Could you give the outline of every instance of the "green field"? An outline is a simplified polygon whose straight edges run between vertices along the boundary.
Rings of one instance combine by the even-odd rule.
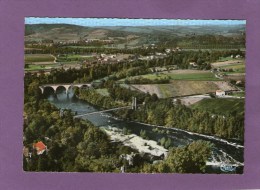
[[[48,54],[26,54],[25,57],[25,61],[26,63],[33,62],[54,62],[54,57],[52,55]]]
[[[237,60],[237,59],[229,57],[221,57],[220,56],[219,61],[224,61]]]
[[[102,88],[100,89],[96,89],[96,92],[103,96],[107,96],[108,98],[109,94],[108,89],[106,88]]]
[[[219,87],[212,81],[192,81],[186,80],[188,81],[182,80],[174,80],[170,82],[172,83],[166,84],[156,84],[136,85],[129,85],[146,93],[148,92],[151,94],[156,93],[159,98],[166,98],[179,96],[183,96],[199,94],[214,93]]]
[[[71,48],[75,48],[76,49],[77,48],[82,49],[95,48],[103,48],[103,46],[64,46],[64,48],[68,48],[66,47]]]
[[[57,62],[69,62],[78,61],[89,60],[93,60],[94,58],[92,56],[82,55],[69,54],[65,56],[66,55],[64,55],[57,57]]]
[[[46,67],[42,67],[41,65],[28,65],[27,68],[24,69],[27,71],[40,70],[46,69],[44,68]]]
[[[203,73],[167,73],[153,74],[141,75],[141,77],[146,78],[151,80],[160,79],[180,80],[200,81],[217,81],[221,79],[216,78],[214,74],[210,72],[205,72]]]
[[[50,67],[54,68],[58,66],[57,64],[53,64],[43,65],[38,65],[28,64],[26,68],[25,67],[25,71],[30,71],[39,70],[43,70]]]
[[[230,98],[218,98],[216,99],[204,99],[196,103],[191,106],[192,108],[197,109],[208,111],[209,111],[216,114],[228,114],[235,111],[236,112],[240,114],[242,114],[244,111],[244,99]]]
[[[233,71],[234,72],[227,73],[225,74],[240,73],[245,73],[245,64],[237,64],[235,65],[230,65],[222,66],[219,68],[224,69],[232,69]]]
[[[171,97],[177,94],[179,92],[176,92],[175,88],[171,85],[163,84],[161,85],[157,85],[157,86],[159,89],[159,91],[161,95],[160,97],[166,98]]]
[[[168,75],[171,79],[176,80],[192,80],[201,81],[199,80],[206,81],[212,81],[219,80],[221,79],[216,78],[214,74],[210,72],[208,73],[199,73],[183,74],[172,74]]]
[[[229,96],[240,97],[245,97],[245,92],[236,92],[238,93],[234,93]]]

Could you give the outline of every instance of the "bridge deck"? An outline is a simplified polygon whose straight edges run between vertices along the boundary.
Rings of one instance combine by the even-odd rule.
[[[127,106],[123,107],[115,108],[112,109],[104,110],[93,112],[88,113],[74,116],[74,118],[76,118],[89,115],[100,113],[112,111],[122,109],[128,108],[132,108],[132,106]]]
[[[90,83],[62,83],[58,84],[47,84],[39,85],[44,87],[49,86],[58,86],[69,85],[73,85],[71,86],[76,85],[93,85]]]

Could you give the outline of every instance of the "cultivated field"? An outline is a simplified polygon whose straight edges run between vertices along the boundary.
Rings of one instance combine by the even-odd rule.
[[[183,81],[179,80],[171,81],[171,83],[169,84],[157,84],[137,85],[130,85],[137,89],[146,93],[150,93],[151,94],[155,93],[160,98],[164,98],[180,96],[193,95],[198,94],[213,93],[217,90],[219,89],[227,91],[228,90],[235,90],[235,88],[229,85],[227,82],[223,81],[187,81],[183,80]]]
[[[245,64],[245,61],[242,59],[236,59],[238,60],[233,60],[223,61],[211,63],[211,66],[214,68],[222,67],[231,66]]]
[[[230,60],[221,62],[216,62],[211,64],[212,67],[215,68],[220,68],[221,70],[220,72],[224,75],[224,79],[227,80],[234,80],[238,81],[239,80],[244,81],[245,79],[245,60],[243,59],[237,59],[235,60],[234,59]]]
[[[233,65],[229,65],[220,67],[223,69],[231,69],[234,71],[232,72],[240,73],[244,73],[245,71],[245,64],[237,64]]]
[[[109,94],[108,89],[104,88],[99,88],[101,89],[96,89],[96,92],[103,96],[105,96],[109,97]]]
[[[245,81],[245,73],[231,73],[233,74],[230,73],[228,74],[226,75],[228,76],[224,76],[225,79],[230,80],[234,80],[239,81],[237,80]]]
[[[208,95],[199,95],[195,96],[189,96],[181,98],[178,99],[182,102],[180,103],[187,106],[190,106],[204,99],[205,98],[212,98]]]
[[[180,80],[184,80],[199,81],[217,81],[221,79],[216,78],[214,74],[209,71],[195,70],[173,70],[171,71],[166,71],[158,73],[142,75],[139,76],[141,77],[153,80],[158,79],[158,80],[161,79]],[[131,80],[131,79],[132,78],[128,79]]]
[[[65,55],[59,55],[57,58],[57,62],[67,63],[68,62],[74,62],[86,60],[93,60],[93,56],[91,55],[80,55],[69,54]]]
[[[49,54],[26,54],[24,60],[25,58],[25,63],[36,63],[41,62],[42,64],[45,63],[53,64],[55,59],[55,57]]]
[[[25,71],[29,71],[40,70],[44,70],[49,69],[56,68],[59,66],[55,64],[42,65],[28,64],[25,69]]]

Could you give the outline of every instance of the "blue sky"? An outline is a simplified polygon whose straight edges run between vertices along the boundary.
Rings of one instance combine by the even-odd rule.
[[[244,20],[192,20],[170,19],[129,19],[107,18],[46,18],[32,17],[29,17],[25,18],[25,24],[55,24],[59,23],[66,24],[71,24],[85,26],[144,26],[175,25],[231,25],[244,24],[247,22]]]

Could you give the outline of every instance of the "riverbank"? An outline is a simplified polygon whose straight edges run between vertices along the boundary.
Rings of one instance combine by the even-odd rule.
[[[188,131],[176,128],[163,126],[154,125],[146,123],[144,123],[136,121],[129,121],[132,122],[137,123],[139,124],[162,129],[178,131],[186,133],[192,135],[194,135],[208,139],[218,141],[234,147],[238,149],[240,148],[244,149],[244,146],[236,143],[230,142],[227,140],[214,136],[201,134]],[[108,118],[114,118],[112,119],[123,121],[123,119],[114,116],[103,114],[101,115]]]
[[[160,126],[149,124],[136,121],[133,121],[133,122],[144,125],[151,126],[164,129],[170,130],[179,131],[190,134],[190,135],[194,135],[202,137],[209,139],[218,141],[233,146],[237,148],[243,148],[245,147],[236,143],[233,143],[221,138],[213,136],[201,134],[188,131],[176,128],[172,128],[171,126],[171,128],[163,126]]]
[[[122,130],[119,129],[114,127],[108,126],[110,127],[102,127],[101,129],[105,131],[108,136],[110,136],[111,140],[115,142],[122,142],[124,146],[128,146],[132,148],[137,150],[140,153],[146,153],[154,156],[161,157],[166,157],[168,153],[168,150],[161,146],[157,144],[157,142],[152,140],[148,140],[141,138],[141,137],[134,134],[126,135],[123,134]]]

